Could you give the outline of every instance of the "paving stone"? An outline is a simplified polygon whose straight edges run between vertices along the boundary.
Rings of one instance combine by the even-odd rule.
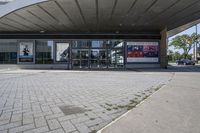
[[[78,117],[74,119],[70,120],[73,121],[71,122],[75,124],[82,123],[82,122],[90,120],[91,119],[87,116],[82,116],[84,117]]]
[[[23,125],[27,124],[34,123],[34,120],[32,115],[23,115]]]
[[[76,129],[70,121],[65,121],[61,122],[61,124],[63,128],[65,131],[66,132],[71,132],[76,130]]]
[[[32,130],[25,131],[22,133],[41,133],[49,131],[48,127],[46,125],[45,127],[41,127],[32,129]]]
[[[65,116],[63,113],[59,113],[57,114],[48,115],[44,118],[48,119],[52,119]]]
[[[47,120],[43,118],[45,117],[37,117],[39,118],[35,118],[35,123],[36,127],[40,127],[45,126],[47,125],[46,121]]]
[[[53,120],[47,120],[47,122],[49,126],[50,130],[53,130],[61,127],[60,123],[55,119],[51,119]]]
[[[10,119],[12,114],[11,112],[7,112],[2,114],[1,113],[0,120],[0,121]]]
[[[8,130],[3,130],[5,131],[0,131],[0,133],[8,133]]]
[[[27,124],[29,125],[25,125],[13,128],[9,129],[9,133],[16,133],[25,131],[31,129],[35,128],[34,124]]]
[[[4,120],[0,121],[0,126],[6,124],[8,124],[10,120],[8,119],[6,120]]]
[[[78,131],[72,131],[74,132],[70,132],[73,133],[81,133]]]
[[[15,127],[21,126],[21,122],[12,122],[14,123],[10,123],[3,125],[0,126],[0,131],[3,130]]]
[[[15,114],[13,114],[11,118],[11,122],[22,121],[22,114],[20,113],[18,114],[13,115]]]
[[[89,127],[84,124],[82,122],[81,124],[77,124],[75,125],[79,132],[82,133],[89,133],[91,130],[88,128]]]
[[[77,118],[77,116],[73,114],[71,115],[69,115],[61,117],[58,118],[59,121],[64,121],[72,119]]]
[[[61,127],[60,129],[52,130],[54,131],[50,131],[47,133],[66,133]]]
[[[103,120],[99,118],[96,118],[96,119],[84,122],[88,127],[96,125],[98,125],[103,122]]]
[[[123,72],[103,71],[99,72],[93,71],[58,71],[50,70],[52,71],[42,70],[16,70],[12,71],[0,71],[0,131],[13,131],[16,127],[16,131],[23,132],[23,130],[27,132],[42,131],[49,127],[50,132],[80,132],[87,132],[88,130],[99,129],[103,127],[105,123],[109,123],[113,119],[127,111],[125,108],[114,109],[112,105],[111,107],[105,104],[120,106],[118,105],[127,105],[132,99],[136,97],[135,94],[141,94],[148,91],[152,86],[167,83],[172,74],[166,72],[166,73],[132,72]],[[70,115],[66,115],[60,110],[60,106],[72,106],[81,108],[85,111],[80,113],[71,111]]]

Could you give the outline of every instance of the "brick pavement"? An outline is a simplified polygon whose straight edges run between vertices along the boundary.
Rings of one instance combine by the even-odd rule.
[[[161,85],[166,84],[170,79],[173,73],[167,72],[163,73],[155,72],[138,72],[126,71],[122,72],[108,71],[103,71],[99,72],[95,71],[70,71],[38,70],[6,70],[0,72],[0,133],[8,132],[13,133],[21,132],[28,133],[42,132],[57,133],[91,133],[96,131],[103,127],[119,116],[121,115],[145,98],[158,89]],[[83,112],[77,113],[72,113],[67,115],[62,111],[60,107],[77,107],[83,109]]]

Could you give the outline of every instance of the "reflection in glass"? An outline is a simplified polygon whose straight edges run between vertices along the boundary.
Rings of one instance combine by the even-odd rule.
[[[106,49],[91,49],[91,59],[90,63],[92,64],[90,64],[91,68],[107,68],[107,54]]]
[[[107,54],[106,56],[106,51],[104,50],[100,50],[99,53],[99,59],[102,60],[106,60],[107,58],[106,59]]]
[[[120,40],[112,40],[108,41],[108,44],[110,48],[122,48],[124,46],[124,42]]]
[[[88,68],[88,62],[89,54],[88,50],[73,49],[72,52],[72,63],[73,67],[78,68]]]
[[[17,49],[18,51],[17,46],[17,41],[15,40],[1,40],[0,43],[0,64],[16,64],[17,62]]]
[[[97,50],[91,50],[91,59],[94,60],[95,59],[96,61],[99,57],[99,51]]]
[[[90,42],[91,41],[72,41],[72,48],[89,48]]]
[[[104,41],[92,41],[91,43],[91,47],[94,48],[106,48],[106,42]]]
[[[109,57],[109,67],[114,68],[118,68],[123,67],[124,62],[124,58],[123,49],[111,49],[113,50],[109,50],[108,59]]]
[[[39,64],[52,64],[53,62],[53,41],[36,41],[36,63]]]

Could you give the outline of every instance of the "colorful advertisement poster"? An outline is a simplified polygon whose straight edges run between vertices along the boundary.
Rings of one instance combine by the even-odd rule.
[[[22,62],[33,62],[33,42],[22,42],[21,41],[20,46],[19,61]]]
[[[128,63],[139,62],[150,62],[154,63],[159,61],[159,47],[158,42],[127,42],[127,61]]]
[[[56,61],[59,62],[66,62],[69,54],[69,43],[56,43]]]

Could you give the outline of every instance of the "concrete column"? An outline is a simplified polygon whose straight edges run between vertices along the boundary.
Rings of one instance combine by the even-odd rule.
[[[167,68],[168,62],[167,54],[168,42],[167,33],[167,29],[165,29],[159,34],[161,34],[160,49],[160,67],[163,68]]]

